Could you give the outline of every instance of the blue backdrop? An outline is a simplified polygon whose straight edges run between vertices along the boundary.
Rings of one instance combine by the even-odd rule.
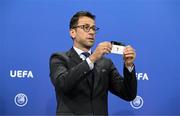
[[[180,26],[180,0],[0,0],[0,115],[10,114],[39,115],[54,115],[56,110],[56,102],[54,89],[50,81],[49,74],[49,58],[52,53],[59,51],[65,51],[72,47],[72,41],[69,35],[69,22],[72,15],[80,10],[88,10],[97,16],[96,22],[100,30],[97,35],[95,47],[100,42],[113,40],[123,42],[131,45],[136,49],[137,55],[136,62],[135,60],[138,82],[138,95],[134,102],[126,102],[111,94],[109,94],[108,100],[109,114],[119,114],[138,115],[142,114],[146,115],[153,114],[159,115],[168,114],[180,114],[180,66],[179,62],[180,56],[179,50]],[[123,61],[120,55],[109,54],[107,57],[111,58],[121,74]]]

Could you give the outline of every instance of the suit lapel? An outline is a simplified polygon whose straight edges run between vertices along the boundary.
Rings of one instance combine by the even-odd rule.
[[[99,65],[101,65],[99,61],[99,60],[95,62],[93,72],[93,77],[94,75],[93,79],[94,78],[93,90],[95,93],[96,87],[97,89],[98,84],[100,81],[100,70]],[[82,60],[73,48],[70,49],[68,54],[70,58],[76,65],[82,62]],[[89,78],[88,76],[87,78],[87,82],[90,88],[92,88],[91,83],[92,83],[90,79]]]
[[[94,69],[94,84],[93,91],[95,92],[96,89],[99,83],[101,78],[100,73],[99,60],[95,62]]]
[[[73,63],[76,63],[73,65],[76,65],[82,62],[83,61],[79,56],[76,51],[72,48],[70,49],[68,54]],[[91,87],[91,81],[89,77],[86,78],[89,88],[90,87],[91,89],[92,85]]]
[[[77,64],[81,63],[82,61],[78,54],[76,52],[72,47],[69,52],[69,56],[71,60]]]

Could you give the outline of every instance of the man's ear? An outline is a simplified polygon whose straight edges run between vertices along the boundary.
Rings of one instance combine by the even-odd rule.
[[[69,34],[70,32],[70,36],[74,39],[76,35],[76,33],[75,29],[70,29]]]

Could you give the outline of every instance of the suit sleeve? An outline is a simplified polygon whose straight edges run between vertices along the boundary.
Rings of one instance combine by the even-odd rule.
[[[70,60],[66,55],[60,54],[53,54],[50,59],[50,77],[52,82],[56,89],[56,90],[60,90],[66,92],[70,92],[80,81],[84,79],[86,74],[88,74],[89,71],[90,73],[90,69],[86,61],[84,61],[78,64],[73,67],[68,66],[70,61],[68,60]]]
[[[117,70],[111,60],[110,62],[110,83],[109,88],[112,93],[127,101],[131,101],[136,98],[137,92],[137,81],[135,73],[135,65],[134,68],[131,73],[125,66],[124,64],[124,68],[123,71],[124,77],[121,76],[118,72],[118,70]]]

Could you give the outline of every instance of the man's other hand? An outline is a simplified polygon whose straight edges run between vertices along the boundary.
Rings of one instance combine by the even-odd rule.
[[[130,67],[133,66],[133,63],[136,57],[136,53],[134,49],[129,45],[125,47],[123,55],[123,58],[125,62],[126,67]]]

